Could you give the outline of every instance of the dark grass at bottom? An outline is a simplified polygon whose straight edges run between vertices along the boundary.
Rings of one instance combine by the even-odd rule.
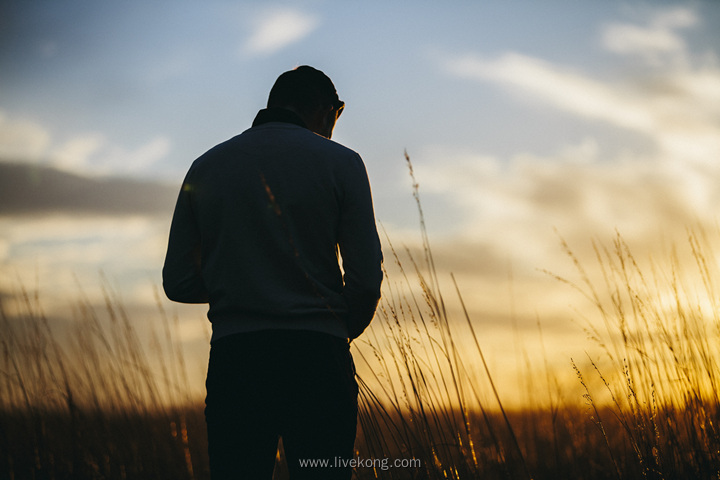
[[[23,479],[191,479],[209,478],[203,410],[200,406],[158,412],[146,412],[133,409],[116,412],[75,409],[74,413],[25,410],[0,411],[0,423],[3,430],[0,463],[0,479],[12,478]]]
[[[421,479],[450,478],[527,479],[523,462],[534,479],[566,478],[596,480],[622,478],[717,479],[720,468],[715,454],[707,450],[708,442],[692,437],[699,432],[686,431],[683,438],[645,438],[643,444],[633,441],[610,410],[600,410],[605,436],[585,409],[567,409],[558,411],[529,411],[510,412],[509,417],[522,451],[522,457],[511,445],[502,418],[491,413],[487,421],[474,412],[470,414],[467,430],[459,424],[464,432],[434,431],[430,423],[394,416],[370,433],[359,430],[356,445],[358,458],[419,459],[420,466],[381,469],[365,467],[356,469],[354,478]],[[157,412],[142,411],[136,408],[113,412],[75,409],[73,413],[18,409],[0,412],[0,479],[209,479],[204,418],[202,404]],[[667,422],[673,416],[685,417],[688,411],[658,412],[657,417]],[[284,462],[279,460],[274,476],[276,480],[287,478]],[[635,424],[633,433],[636,437],[654,434]],[[637,446],[657,443],[658,448],[638,451]]]

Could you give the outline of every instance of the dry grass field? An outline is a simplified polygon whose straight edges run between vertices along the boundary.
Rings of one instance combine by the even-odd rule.
[[[357,364],[371,365],[359,379],[361,407],[356,447],[359,459],[416,459],[415,464],[395,467],[390,463],[356,468],[356,477],[398,479],[720,479],[720,413],[717,393],[719,378],[717,264],[704,253],[705,238],[689,233],[694,272],[703,290],[688,289],[679,275],[678,258],[658,259],[667,269],[641,267],[620,235],[612,245],[596,245],[598,276],[591,276],[566,244],[566,252],[577,268],[579,283],[557,277],[558,285],[577,290],[594,305],[593,322],[586,329],[604,358],[567,359],[585,396],[574,403],[553,394],[551,373],[542,387],[527,391],[526,409],[506,409],[484,354],[474,322],[467,316],[450,318],[438,280],[430,247],[423,229],[424,250],[418,259],[392,249],[386,253],[386,263],[394,262],[399,273],[387,284],[375,322],[353,349]],[[158,302],[158,323],[149,339],[140,335],[118,297],[108,290],[102,312],[81,301],[77,304],[73,343],[59,343],[42,309],[42,299],[18,287],[12,314],[1,304],[0,383],[0,479],[209,479],[202,405],[190,397],[184,355],[177,337],[177,325]],[[471,364],[485,373],[482,382],[469,373]],[[280,454],[275,478],[286,477]],[[457,340],[461,337],[473,347],[460,349]]]

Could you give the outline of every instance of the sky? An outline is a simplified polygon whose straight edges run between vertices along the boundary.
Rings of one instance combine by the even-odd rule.
[[[440,281],[454,295],[449,273],[454,275],[496,371],[513,370],[519,333],[530,356],[540,349],[532,334],[542,323],[546,346],[563,369],[574,348],[587,340],[572,319],[582,300],[545,272],[573,276],[573,264],[560,244],[565,239],[583,263],[593,261],[592,242],[609,242],[618,231],[640,257],[661,256],[686,237],[687,228],[715,231],[720,197],[720,7],[719,1],[428,1],[174,2],[1,1],[0,18],[0,296],[9,310],[18,287],[37,290],[57,329],[70,331],[76,298],[102,303],[101,286],[114,290],[139,322],[152,323],[173,202],[183,176],[193,160],[214,145],[248,128],[278,74],[299,65],[309,64],[330,75],[346,108],[332,138],[360,153],[366,164],[384,240],[412,249],[420,243],[419,222],[404,152],[411,158]],[[181,339],[206,354],[208,326],[202,321],[203,309],[161,303],[180,318]]]

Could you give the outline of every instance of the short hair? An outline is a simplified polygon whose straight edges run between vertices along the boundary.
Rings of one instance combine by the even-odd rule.
[[[299,66],[280,75],[271,89],[267,104],[267,108],[292,106],[302,114],[309,114],[319,107],[331,106],[338,108],[342,103],[331,80],[321,71],[309,66]]]

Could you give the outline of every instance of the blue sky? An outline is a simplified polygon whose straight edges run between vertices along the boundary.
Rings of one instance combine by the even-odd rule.
[[[314,64],[332,76],[349,107],[337,134],[366,155],[368,162],[427,143],[428,136],[502,155],[515,154],[519,146],[550,151],[558,141],[570,141],[582,131],[580,126],[567,131],[569,122],[507,97],[499,88],[460,79],[448,72],[443,60],[462,55],[478,55],[490,60],[512,51],[597,77],[618,80],[633,74],[635,59],[620,57],[602,46],[603,29],[607,24],[627,22],[646,28],[656,7],[620,2],[505,2],[461,2],[441,8],[437,3],[371,2],[351,6],[349,2],[313,2],[273,5],[265,3],[221,2],[164,2],[96,5],[90,2],[12,2],[4,7],[8,24],[2,49],[3,112],[8,117],[36,122],[48,128],[56,144],[82,135],[100,134],[130,152],[157,139],[167,139],[167,153],[157,165],[141,165],[128,173],[170,175],[183,171],[188,159],[202,152],[207,146],[245,128],[265,99],[270,85],[278,73],[300,63]],[[698,18],[687,36],[701,48],[711,48],[719,38],[710,26],[717,20],[717,7],[700,3],[692,8]],[[298,27],[285,29],[287,38],[270,30],[268,39],[261,39],[263,28],[274,28],[284,29],[282,21]],[[544,134],[537,133],[542,122]]]
[[[635,1],[283,2],[0,2],[0,160],[55,168],[96,179],[135,178],[176,187],[191,162],[207,149],[248,127],[278,74],[297,65],[310,64],[330,75],[347,107],[333,138],[358,151],[365,159],[374,192],[377,217],[394,243],[415,246],[418,240],[417,221],[403,151],[412,157],[440,270],[456,273],[473,315],[482,320],[488,342],[500,345],[508,334],[509,302],[520,324],[534,326],[538,315],[558,332],[557,344],[567,343],[568,292],[537,271],[545,269],[563,273],[570,267],[558,243],[559,233],[586,255],[592,239],[606,240],[618,231],[642,253],[654,254],[684,235],[686,226],[715,227],[720,188],[720,2],[708,1]],[[171,210],[129,212],[50,210],[0,215],[0,290],[11,291],[18,280],[38,286],[50,306],[67,307],[78,284],[93,292],[101,270],[139,312],[154,304],[151,285],[157,286]],[[187,320],[186,339],[204,339],[204,331],[192,315],[177,307]]]

